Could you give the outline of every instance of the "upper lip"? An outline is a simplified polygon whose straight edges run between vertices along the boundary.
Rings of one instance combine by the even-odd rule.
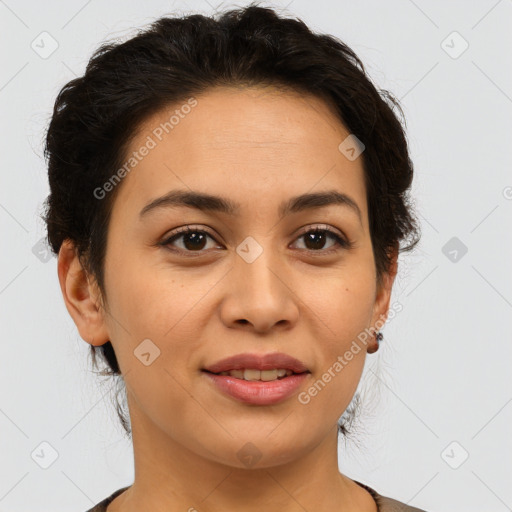
[[[282,353],[254,354],[248,353],[243,353],[228,357],[204,368],[204,370],[213,373],[219,373],[225,371],[245,369],[270,370],[273,369],[288,369],[296,373],[310,372],[304,363],[289,355]]]

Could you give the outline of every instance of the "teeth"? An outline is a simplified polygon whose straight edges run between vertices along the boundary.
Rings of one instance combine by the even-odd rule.
[[[264,374],[268,375],[269,373],[273,373],[272,371],[268,371],[262,372],[258,370],[250,369],[245,369],[244,372],[244,379],[250,381],[260,380],[264,380],[262,374]],[[277,373],[276,371],[275,378],[277,378]],[[271,380],[273,379],[268,379]]]
[[[232,376],[237,378],[246,380],[251,381],[255,381],[259,380],[264,381],[269,381],[276,380],[283,377],[291,375],[293,373],[291,370],[283,369],[279,369],[265,370],[261,371],[256,369],[246,369],[242,370],[240,369],[238,370],[234,370],[221,372],[219,375],[228,376]]]

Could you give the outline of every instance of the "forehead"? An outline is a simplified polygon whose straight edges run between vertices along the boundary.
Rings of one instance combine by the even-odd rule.
[[[141,124],[129,147],[126,158],[138,152],[137,162],[123,180],[123,188],[118,198],[124,207],[132,206],[139,209],[156,196],[173,189],[191,189],[231,197],[242,205],[251,201],[250,210],[264,199],[281,203],[284,196],[296,195],[315,190],[336,189],[355,197],[363,211],[365,192],[361,157],[350,162],[337,147],[350,134],[327,103],[317,97],[271,87],[254,87],[246,88],[219,87],[161,110]],[[151,148],[141,152],[144,147]]]

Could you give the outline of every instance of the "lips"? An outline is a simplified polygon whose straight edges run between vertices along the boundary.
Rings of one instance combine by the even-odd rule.
[[[230,376],[225,376],[212,373],[206,371],[202,373],[209,383],[213,385],[215,390],[225,396],[247,405],[255,405],[260,406],[275,405],[284,402],[294,396],[309,378],[311,372],[305,372],[298,374],[293,374],[282,379],[278,379],[270,381],[248,381]]]
[[[203,370],[211,373],[218,374],[226,371],[248,369],[262,370],[285,369],[297,374],[310,372],[306,365],[299,360],[287,354],[281,353],[255,354],[244,353],[225,358],[206,367]]]

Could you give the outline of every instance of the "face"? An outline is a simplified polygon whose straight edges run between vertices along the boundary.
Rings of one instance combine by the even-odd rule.
[[[216,88],[196,97],[190,108],[176,105],[146,120],[131,143],[129,154],[137,151],[140,158],[122,180],[110,219],[105,264],[106,309],[96,327],[82,323],[84,339],[98,345],[110,339],[125,379],[134,431],[143,424],[157,435],[200,456],[236,467],[243,467],[239,452],[250,441],[261,455],[260,467],[291,461],[318,445],[333,428],[353,397],[363,370],[367,346],[363,345],[340,370],[337,364],[360,334],[386,316],[392,282],[378,289],[368,221],[362,158],[348,159],[337,147],[350,134],[321,99],[268,88]],[[245,402],[223,392],[203,370],[223,358],[243,353],[259,354],[284,353],[303,362],[308,370],[290,396],[270,403]],[[148,204],[172,191],[197,193],[222,197],[233,206],[233,210],[195,208],[163,201],[141,213]],[[349,197],[348,201],[302,201],[287,209],[297,196],[332,192]],[[167,134],[162,128],[177,108],[179,112]],[[323,384],[311,390],[324,374]]]

